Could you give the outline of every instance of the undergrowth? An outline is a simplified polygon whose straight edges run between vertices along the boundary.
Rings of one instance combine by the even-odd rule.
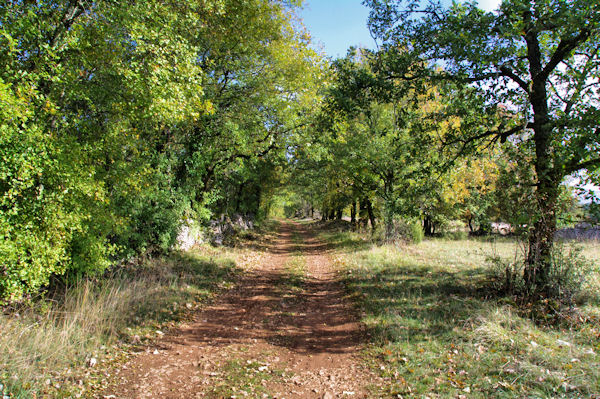
[[[17,309],[6,309],[5,314],[0,314],[0,382],[3,386],[4,394],[12,398],[49,397],[72,397],[89,396],[91,391],[102,388],[104,369],[124,355],[124,344],[138,345],[153,338],[189,315],[201,303],[229,284],[234,275],[234,262],[223,257],[203,256],[198,253],[174,254],[166,259],[148,261],[142,265],[123,267],[112,273],[94,280],[82,280],[71,286],[58,290],[50,297],[38,299]]]
[[[360,310],[370,341],[365,353],[368,364],[386,380],[376,397],[483,398],[560,398],[593,397],[600,392],[600,304],[593,300],[578,305],[576,317],[566,318],[563,323],[537,323],[517,305],[511,296],[499,296],[491,293],[491,266],[484,260],[492,250],[506,259],[514,254],[515,243],[507,239],[491,243],[475,240],[450,241],[443,239],[428,239],[419,244],[399,246],[364,246],[364,240],[353,233],[332,232],[322,234],[331,244],[339,244],[336,265],[343,274],[349,293]],[[600,258],[597,246],[588,245],[583,248],[582,254],[597,265]],[[599,287],[596,270],[593,289],[598,291]]]

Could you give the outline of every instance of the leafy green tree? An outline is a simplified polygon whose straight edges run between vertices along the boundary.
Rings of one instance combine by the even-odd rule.
[[[598,50],[600,43],[600,4],[592,0],[548,0],[542,1],[504,0],[496,12],[485,12],[477,8],[475,3],[454,3],[449,9],[435,2],[364,0],[372,9],[369,25],[373,33],[384,41],[388,50],[385,68],[389,75],[399,79],[413,79],[417,76],[448,80],[469,85],[470,89],[454,92],[457,103],[454,111],[463,115],[464,123],[447,142],[463,150],[481,148],[483,140],[490,142],[516,140],[531,148],[533,156],[531,160],[535,173],[534,203],[536,216],[530,234],[525,279],[531,293],[550,292],[549,277],[553,244],[557,221],[557,203],[563,178],[581,170],[596,170],[600,164],[600,137],[598,125],[599,112],[597,94],[600,75],[600,61]],[[499,113],[499,106],[509,110],[501,123],[488,123],[489,116]]]
[[[256,0],[188,0],[175,2],[149,1],[134,2],[51,0],[47,1],[9,1],[0,6],[0,280],[0,298],[14,300],[45,285],[51,275],[97,273],[116,260],[146,252],[163,252],[172,246],[183,220],[230,212],[256,212],[271,181],[276,180],[276,167],[284,158],[286,138],[305,122],[320,76],[321,60],[308,46],[308,37],[293,17],[298,1]]]
[[[434,139],[444,128],[440,125],[422,123],[423,117],[431,107],[439,107],[440,101],[434,89],[422,94],[409,90],[404,84],[383,79],[376,72],[378,54],[363,50],[351,50],[346,58],[335,61],[332,82],[327,92],[320,125],[316,126],[319,146],[310,153],[317,154],[323,150],[326,155],[318,156],[323,165],[318,167],[328,177],[320,181],[326,194],[322,196],[325,208],[334,210],[350,205],[352,218],[356,216],[357,200],[375,228],[376,218],[381,214],[385,223],[385,237],[390,240],[394,235],[394,221],[398,215],[415,218],[426,211],[419,204],[429,191],[421,189],[428,178],[431,183],[440,176],[435,176],[433,168],[440,160],[439,156],[430,151]],[[435,199],[430,194],[426,203],[431,208]]]

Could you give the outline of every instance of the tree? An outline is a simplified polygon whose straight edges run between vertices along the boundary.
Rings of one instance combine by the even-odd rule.
[[[320,73],[320,59],[308,46],[308,37],[294,18],[294,8],[301,2],[282,0],[191,0],[168,2],[153,0],[133,2],[70,0],[24,1],[8,0],[0,8],[0,300],[16,300],[48,283],[50,275],[78,275],[99,272],[115,261],[146,252],[159,253],[171,249],[183,219],[207,218],[212,214],[258,211],[265,193],[262,189],[277,178],[276,167],[285,161],[285,137],[304,123]]]
[[[486,145],[509,139],[531,148],[533,153],[532,163],[535,173],[535,218],[530,232],[524,279],[531,294],[543,294],[550,291],[549,280],[553,244],[557,220],[557,203],[563,178],[581,170],[594,170],[600,166],[600,139],[598,90],[600,86],[600,3],[594,0],[504,0],[496,12],[485,12],[477,8],[475,3],[455,3],[447,9],[434,2],[422,5],[420,1],[400,1],[364,0],[372,9],[369,25],[374,35],[383,40],[388,51],[384,68],[390,77],[411,80],[418,76],[464,84],[468,87],[454,93],[457,104],[454,112],[463,114],[464,123],[446,143],[462,151],[476,151]],[[507,109],[500,124],[489,124],[488,117]]]
[[[374,229],[377,217],[382,216],[386,239],[393,239],[395,234],[395,219],[401,215],[406,218],[412,218],[441,209],[440,203],[449,201],[436,201],[425,186],[437,185],[444,174],[434,169],[441,161],[439,154],[431,151],[434,138],[446,131],[444,124],[422,123],[424,116],[432,109],[439,108],[442,102],[437,90],[431,86],[423,93],[418,93],[408,85],[383,79],[373,70],[379,60],[379,54],[364,50],[351,50],[346,58],[336,60],[333,64],[334,75],[327,90],[319,124],[315,128],[317,137],[310,142],[311,148],[295,155],[299,162],[305,164],[307,157],[319,158],[321,165],[311,165],[325,174],[319,181],[325,192],[322,196],[324,207],[331,211],[350,205],[355,221],[357,201],[362,203],[363,215],[369,218]],[[426,210],[421,199],[426,199]],[[330,212],[324,212],[327,219]]]

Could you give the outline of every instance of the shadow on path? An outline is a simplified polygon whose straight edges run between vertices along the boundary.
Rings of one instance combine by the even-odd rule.
[[[354,351],[361,340],[361,333],[352,309],[345,301],[343,287],[334,273],[328,269],[326,254],[333,248],[320,242],[313,237],[309,226],[287,223],[281,226],[280,239],[266,251],[272,255],[266,264],[242,277],[234,289],[229,292],[216,304],[206,309],[200,316],[198,322],[193,328],[182,331],[180,335],[171,338],[176,341],[182,337],[187,341],[200,344],[219,345],[229,345],[233,343],[243,343],[253,339],[264,340],[276,346],[282,346],[300,353],[346,353]],[[288,283],[295,280],[285,268],[286,259],[301,253],[307,263],[306,269],[309,274],[300,285]],[[302,237],[302,243],[294,243],[293,236]]]

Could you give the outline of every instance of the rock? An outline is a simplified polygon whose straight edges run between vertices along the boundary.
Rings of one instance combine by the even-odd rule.
[[[323,396],[322,395],[322,399],[334,399],[334,396],[329,392],[325,392]]]
[[[205,242],[205,238],[200,228],[194,221],[190,220],[186,220],[182,225],[176,240],[176,246],[180,249],[185,251],[190,249],[196,245],[200,244]]]

